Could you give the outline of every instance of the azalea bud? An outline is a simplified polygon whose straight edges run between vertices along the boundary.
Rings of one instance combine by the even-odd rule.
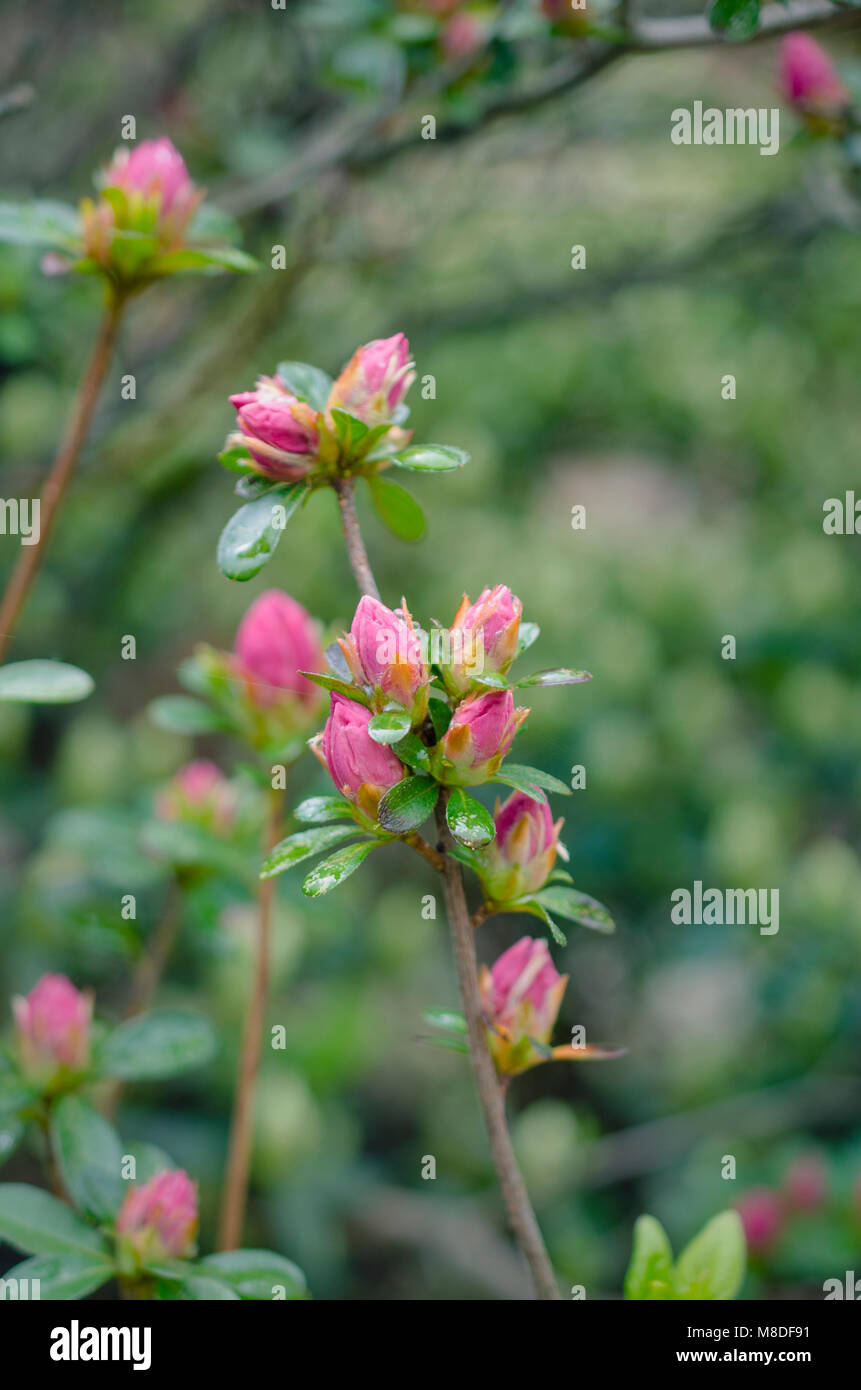
[[[236,411],[239,432],[228,436],[228,446],[245,445],[258,472],[277,480],[286,481],[298,480],[309,471],[319,440],[318,415],[307,402],[300,401],[287,390],[277,377],[260,377],[254,391],[237,393],[229,398]]]
[[[790,1166],[784,1178],[783,1189],[789,1204],[797,1211],[811,1211],[821,1206],[826,1197],[828,1184],[827,1168],[821,1156],[817,1153],[809,1153],[799,1157]]]
[[[546,883],[555,862],[560,829],[563,823],[561,819],[554,824],[547,802],[540,804],[522,792],[516,791],[501,806],[497,805],[495,816],[495,840],[476,852],[478,873],[489,899],[494,902],[506,902],[537,891]]]
[[[493,589],[485,588],[473,604],[465,594],[448,635],[452,662],[446,669],[446,677],[451,687],[460,692],[467,690],[472,679],[485,672],[506,672],[517,654],[522,606],[520,601],[505,585],[497,585]]]
[[[767,1250],[776,1240],[782,1230],[784,1217],[783,1205],[778,1194],[771,1189],[764,1187],[749,1190],[736,1202],[736,1209],[741,1217],[748,1249],[753,1254],[760,1254]]]
[[[162,251],[177,249],[181,245],[188,225],[204,196],[191,180],[184,161],[169,139],[144,140],[132,148],[121,146],[101,176],[101,195],[96,203],[86,198],[82,204],[84,241],[87,254],[104,264],[111,260],[115,231],[130,231],[155,238]]]
[[[441,42],[443,53],[446,59],[451,60],[464,59],[481,50],[486,44],[490,28],[489,20],[483,15],[462,12],[453,14],[445,23],[442,31]]]
[[[529,709],[515,709],[511,690],[469,695],[456,709],[441,745],[445,762],[442,779],[450,785],[474,785],[488,780],[497,771],[519,728],[529,713]]]
[[[411,711],[414,724],[420,723],[426,714],[429,671],[423,656],[420,640],[405,602],[399,611],[392,611],[378,600],[366,595],[359,601],[349,635],[338,641],[356,683],[373,691],[376,704],[381,708],[390,700]]]
[[[334,383],[329,399],[328,409],[337,408],[357,417],[367,424],[374,425],[389,421],[415,378],[407,338],[399,333],[389,338],[375,340],[359,348]]]
[[[812,38],[804,32],[797,31],[786,35],[781,42],[779,65],[779,81],[785,99],[804,115],[828,120],[840,116],[849,103],[849,95],[825,50]]]
[[[234,650],[237,673],[245,679],[249,695],[255,705],[263,709],[278,705],[287,698],[297,697],[306,708],[313,708],[320,699],[319,688],[299,672],[319,670],[324,658],[316,625],[308,612],[295,600],[283,591],[274,589],[263,593],[249,607],[238,628]]]
[[[515,1074],[543,1059],[531,1040],[547,1046],[558,1014],[568,977],[559,975],[553,964],[546,941],[525,936],[500,956],[490,970],[483,966],[480,972],[480,994],[489,1047],[499,1072]]]
[[[401,780],[404,774],[404,767],[389,747],[376,743],[368,734],[368,724],[372,716],[369,710],[355,701],[332,692],[330,713],[322,734],[322,759],[339,791],[355,803],[363,813],[375,820],[380,799],[387,790]]]
[[[80,1072],[88,1065],[93,1002],[91,995],[78,991],[65,976],[58,974],[45,974],[27,996],[12,999],[20,1061],[25,1073],[50,1080],[58,1071]]]
[[[127,1254],[139,1263],[149,1263],[168,1258],[181,1259],[194,1253],[199,1220],[196,1184],[191,1181],[183,1169],[161,1171],[140,1186],[133,1186],[124,1201],[116,1221],[122,1265]]]
[[[237,808],[236,790],[217,766],[209,760],[200,759],[189,763],[179,770],[156,799],[156,814],[160,820],[179,821],[200,825],[217,833],[225,833],[233,824]]]

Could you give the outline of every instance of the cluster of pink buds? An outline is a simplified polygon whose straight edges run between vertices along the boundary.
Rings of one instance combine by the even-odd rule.
[[[86,254],[103,266],[111,264],[118,236],[125,234],[152,236],[161,252],[178,250],[188,227],[205,194],[194,186],[182,157],[168,138],[161,138],[119,148],[101,176],[99,200],[84,199],[81,204]]]
[[[546,1053],[567,983],[567,976],[561,976],[554,967],[545,940],[527,937],[521,939],[501,955],[490,969],[483,966],[480,975],[480,990],[489,1046],[499,1071],[507,1075],[516,1074],[546,1060]]]
[[[359,601],[349,633],[338,642],[355,683],[369,692],[374,710],[379,713],[391,702],[407,710],[413,727],[419,726],[426,716],[430,675],[420,639],[404,599],[399,610],[391,610],[378,600],[366,595]]]
[[[132,1273],[141,1265],[147,1265],[166,1259],[183,1259],[193,1254],[199,1221],[197,1187],[183,1169],[159,1172],[141,1186],[134,1186],[126,1196],[116,1221],[117,1243],[121,1271]]]
[[[254,390],[236,393],[229,399],[237,412],[237,430],[227,437],[225,450],[244,458],[251,469],[274,482],[296,481],[305,478],[322,479],[341,471],[375,471],[386,463],[386,458],[408,444],[411,434],[399,427],[399,409],[415,376],[406,337],[399,333],[387,339],[375,340],[359,348],[337,378],[328,387],[325,399],[283,378],[280,373],[259,378]],[[358,422],[359,430],[344,429],[346,416]]]
[[[13,1005],[19,1060],[24,1073],[43,1083],[83,1071],[88,1065],[90,1055],[93,1000],[91,994],[78,991],[64,975],[47,973],[37,983],[27,996],[14,997]]]

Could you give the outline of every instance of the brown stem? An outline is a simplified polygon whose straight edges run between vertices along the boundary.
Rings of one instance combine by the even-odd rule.
[[[342,478],[333,483],[340,509],[343,531],[350,563],[356,581],[363,595],[368,595],[379,600],[380,594],[370,566],[359,526],[355,505],[354,480],[350,478]]]
[[[471,925],[474,931],[487,920],[493,913],[493,911],[487,904],[483,904],[472,916],[470,920]]]
[[[13,635],[31,586],[39,570],[53,525],[74,471],[80,452],[89,432],[93,416],[109,365],[125,301],[121,295],[110,289],[108,302],[103,315],[96,343],[78,393],[66,434],[44,485],[40,501],[40,527],[39,540],[35,545],[23,547],[0,604],[0,662]]]
[[[261,1056],[269,980],[271,922],[275,888],[275,879],[260,880],[258,895],[258,923],[255,970],[244,1021],[231,1124],[226,1174],[219,1221],[218,1249],[231,1250],[239,1246],[244,1225],[249,1181],[254,1097]],[[280,838],[281,805],[279,792],[270,788],[269,807],[263,838],[263,857],[267,855]]]
[[[425,859],[438,872],[443,873],[445,861],[444,856],[435,849],[416,832],[412,832],[404,837],[406,843]]]
[[[440,844],[436,851],[417,836],[406,841],[423,854],[422,845],[442,862],[434,864],[443,877],[444,891],[467,1030],[469,1051],[494,1164],[514,1236],[530,1270],[538,1298],[546,1301],[562,1299],[522,1175],[518,1167],[508,1129],[505,1105],[505,1089],[488,1050],[482,1016],[473,929],[466,900],[460,865],[447,851],[452,842],[445,818],[445,795],[438,800],[436,815]],[[352,480],[341,480],[334,485],[339,499],[350,564],[361,593],[379,596],[359,529],[352,492]]]
[[[461,997],[466,1021],[470,1056],[490,1147],[512,1230],[532,1275],[538,1298],[546,1301],[562,1299],[559,1289],[513,1148],[507,1123],[504,1089],[487,1046],[484,1022],[482,1016],[473,929],[466,900],[460,865],[446,853],[443,875],[444,893],[451,932]],[[441,844],[451,844],[441,796],[436,813]]]

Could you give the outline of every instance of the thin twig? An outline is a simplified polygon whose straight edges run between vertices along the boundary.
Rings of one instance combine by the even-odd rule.
[[[352,478],[339,478],[333,486],[337,496],[341,514],[342,526],[350,564],[359,587],[363,594],[379,600],[380,594],[370,566],[359,526],[355,503],[354,482]]]
[[[44,486],[40,501],[40,526],[38,543],[23,547],[0,605],[0,662],[12,637],[31,586],[40,568],[51,531],[91,425],[92,419],[110,362],[125,301],[123,297],[111,290],[100,326],[98,337],[79,391],[67,432]]]
[[[260,880],[258,895],[258,914],[255,969],[244,1022],[233,1107],[226,1174],[219,1223],[218,1250],[235,1249],[241,1241],[245,1218],[250,1170],[254,1097],[261,1056],[269,984],[271,923],[275,888],[275,879]],[[263,858],[267,855],[280,838],[281,794],[270,787],[269,808],[263,838]]]

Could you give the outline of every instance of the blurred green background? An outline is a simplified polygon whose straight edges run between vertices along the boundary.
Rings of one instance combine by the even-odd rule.
[[[596,1067],[545,1066],[513,1083],[510,1100],[516,1144],[558,1274],[593,1297],[619,1297],[634,1217],[652,1210],[680,1247],[708,1217],[758,1185],[779,1186],[794,1157],[816,1151],[827,1164],[827,1196],[753,1261],[743,1297],[822,1297],[822,1281],[852,1268],[861,1246],[861,891],[856,541],[822,533],[822,503],[857,483],[860,245],[835,149],[792,142],[793,116],[783,109],[778,157],[747,147],[677,148],[669,142],[669,111],[698,99],[721,106],[776,106],[774,42],[626,57],[571,93],[485,123],[482,104],[569,56],[572,40],[541,34],[528,4],[513,7],[525,27],[445,91],[411,90],[439,65],[437,32],[381,3],[272,11],[267,4],[151,2],[5,9],[0,90],[30,82],[35,98],[3,121],[2,196],[79,198],[118,142],[121,116],[135,114],[138,138],[169,134],[212,199],[242,214],[245,245],[265,263],[259,276],[182,281],[150,291],[130,313],[93,436],[11,654],[72,660],[95,675],[96,694],[68,709],[0,706],[0,993],[25,992],[47,968],[94,988],[103,1017],[121,1012],[131,965],[168,897],[169,871],[138,846],[154,792],[192,754],[236,769],[243,751],[218,739],[185,742],[152,727],[147,702],[176,689],[175,666],[200,640],[229,648],[241,613],[262,589],[281,585],[327,624],[348,625],[355,599],[332,497],[318,494],[257,580],[231,585],[215,568],[215,539],[237,503],[215,457],[234,417],[225,397],[287,357],[337,371],[358,343],[404,330],[437,398],[411,394],[416,439],[456,443],[473,454],[463,473],[410,484],[429,516],[426,540],[412,548],[386,534],[360,498],[362,522],[384,598],[406,597],[419,619],[450,621],[461,595],[504,581],[543,630],[531,666],[571,664],[594,672],[589,686],[537,693],[517,757],[566,779],[582,763],[588,784],[561,805],[576,885],[608,904],[619,925],[613,938],[574,929],[554,960],[570,977],[557,1041],[582,1022],[590,1039],[625,1045],[627,1057]],[[280,879],[271,1023],[285,1024],[288,1048],[265,1053],[246,1244],[280,1249],[304,1267],[315,1296],[350,1300],[525,1297],[525,1281],[506,1241],[466,1059],[421,1043],[423,1008],[457,1003],[441,897],[436,921],[422,919],[421,898],[439,887],[420,860],[394,847],[328,899],[303,900],[297,875]],[[251,911],[243,884],[205,877],[186,896],[181,941],[159,998],[204,1010],[217,1025],[221,1052],[209,1070],[171,1085],[131,1087],[118,1121],[123,1135],[161,1144],[202,1183],[202,1249],[211,1248],[250,947]],[[98,287],[42,275],[31,253],[0,249],[0,441],[4,496],[37,496],[96,326]],[[779,888],[781,930],[672,925],[669,893],[698,879],[708,886]],[[355,133],[389,99],[407,108],[375,124],[346,164],[318,158],[320,133],[343,118]],[[479,954],[488,961],[538,922],[509,915],[481,928]],[[419,116],[430,111],[464,138],[416,141]],[[296,769],[295,796],[329,789],[310,755]],[[836,60],[853,61],[853,32],[839,27],[824,39]],[[138,922],[120,920],[120,896],[137,894]],[[35,1178],[25,1152],[3,1177]],[[120,375],[136,375],[136,400],[121,400]],[[4,537],[0,563],[5,578],[18,545]],[[586,246],[586,270],[570,269],[571,245]],[[422,1155],[436,1156],[437,1180],[421,1180]],[[268,268],[276,244],[287,247],[287,270]],[[573,505],[586,505],[586,531],[571,530]],[[403,152],[364,157],[381,143],[403,141]],[[120,659],[124,635],[136,636],[137,660]],[[721,1179],[724,1154],[738,1161],[736,1182]],[[736,660],[720,658],[724,634],[737,638]],[[725,374],[737,377],[737,399],[721,399]]]

